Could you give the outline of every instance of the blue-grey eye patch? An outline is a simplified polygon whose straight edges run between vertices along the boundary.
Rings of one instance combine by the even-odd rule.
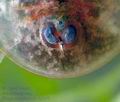
[[[58,43],[62,43],[62,46],[66,46],[64,45],[68,44],[66,45],[74,43],[76,39],[77,33],[76,27],[73,25],[69,25],[61,32],[59,32],[59,35],[55,35],[58,33],[54,27],[55,26],[49,25],[43,29],[42,32],[43,38],[46,44],[47,43],[49,45],[53,45],[54,46],[60,44]]]
[[[76,39],[77,33],[77,31],[74,25],[69,25],[69,26],[65,28],[62,34],[62,38],[65,44],[73,43]]]
[[[45,27],[42,31],[42,33],[44,37],[44,38],[47,42],[48,43],[52,44],[56,44],[58,40],[57,39],[54,34],[54,28],[53,27],[49,25],[50,26]]]

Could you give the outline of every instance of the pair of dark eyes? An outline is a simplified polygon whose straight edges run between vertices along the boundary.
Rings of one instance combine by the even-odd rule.
[[[60,37],[58,39],[55,35],[55,31],[54,27],[49,25],[50,26],[45,27],[42,32],[42,33],[44,37],[47,42],[48,43],[53,44],[57,44],[60,40],[65,44],[70,44],[74,42],[75,42],[77,34],[77,31],[75,26],[74,25],[70,25],[65,28],[61,33]]]

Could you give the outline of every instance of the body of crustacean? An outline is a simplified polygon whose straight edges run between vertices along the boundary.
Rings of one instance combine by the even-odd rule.
[[[1,49],[9,55],[11,59],[21,65],[28,70],[34,72],[34,73],[51,77],[71,77],[85,74],[94,70],[100,67],[106,63],[116,55],[119,53],[120,37],[120,20],[119,22],[120,16],[120,4],[119,0],[59,0],[2,0],[0,3],[0,41],[2,45]]]

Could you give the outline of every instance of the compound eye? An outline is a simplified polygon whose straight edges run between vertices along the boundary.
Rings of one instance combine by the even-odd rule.
[[[47,27],[43,29],[42,34],[44,39],[46,43],[52,44],[56,44],[57,43],[57,39],[54,35],[54,27],[53,27],[49,25],[48,27],[47,25]]]
[[[77,31],[75,27],[76,26],[70,25],[63,31],[62,38],[65,44],[66,43],[67,44],[75,42],[77,34]]]

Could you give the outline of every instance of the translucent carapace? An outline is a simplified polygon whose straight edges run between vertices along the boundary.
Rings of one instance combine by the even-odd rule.
[[[1,0],[0,3],[0,42],[2,45],[2,50],[7,53],[10,58],[18,64],[22,66],[26,69],[34,73],[50,77],[62,78],[65,77],[72,77],[86,74],[93,71],[98,68],[105,64],[116,55],[119,53],[120,39],[120,20],[119,22],[120,16],[120,0]]]

